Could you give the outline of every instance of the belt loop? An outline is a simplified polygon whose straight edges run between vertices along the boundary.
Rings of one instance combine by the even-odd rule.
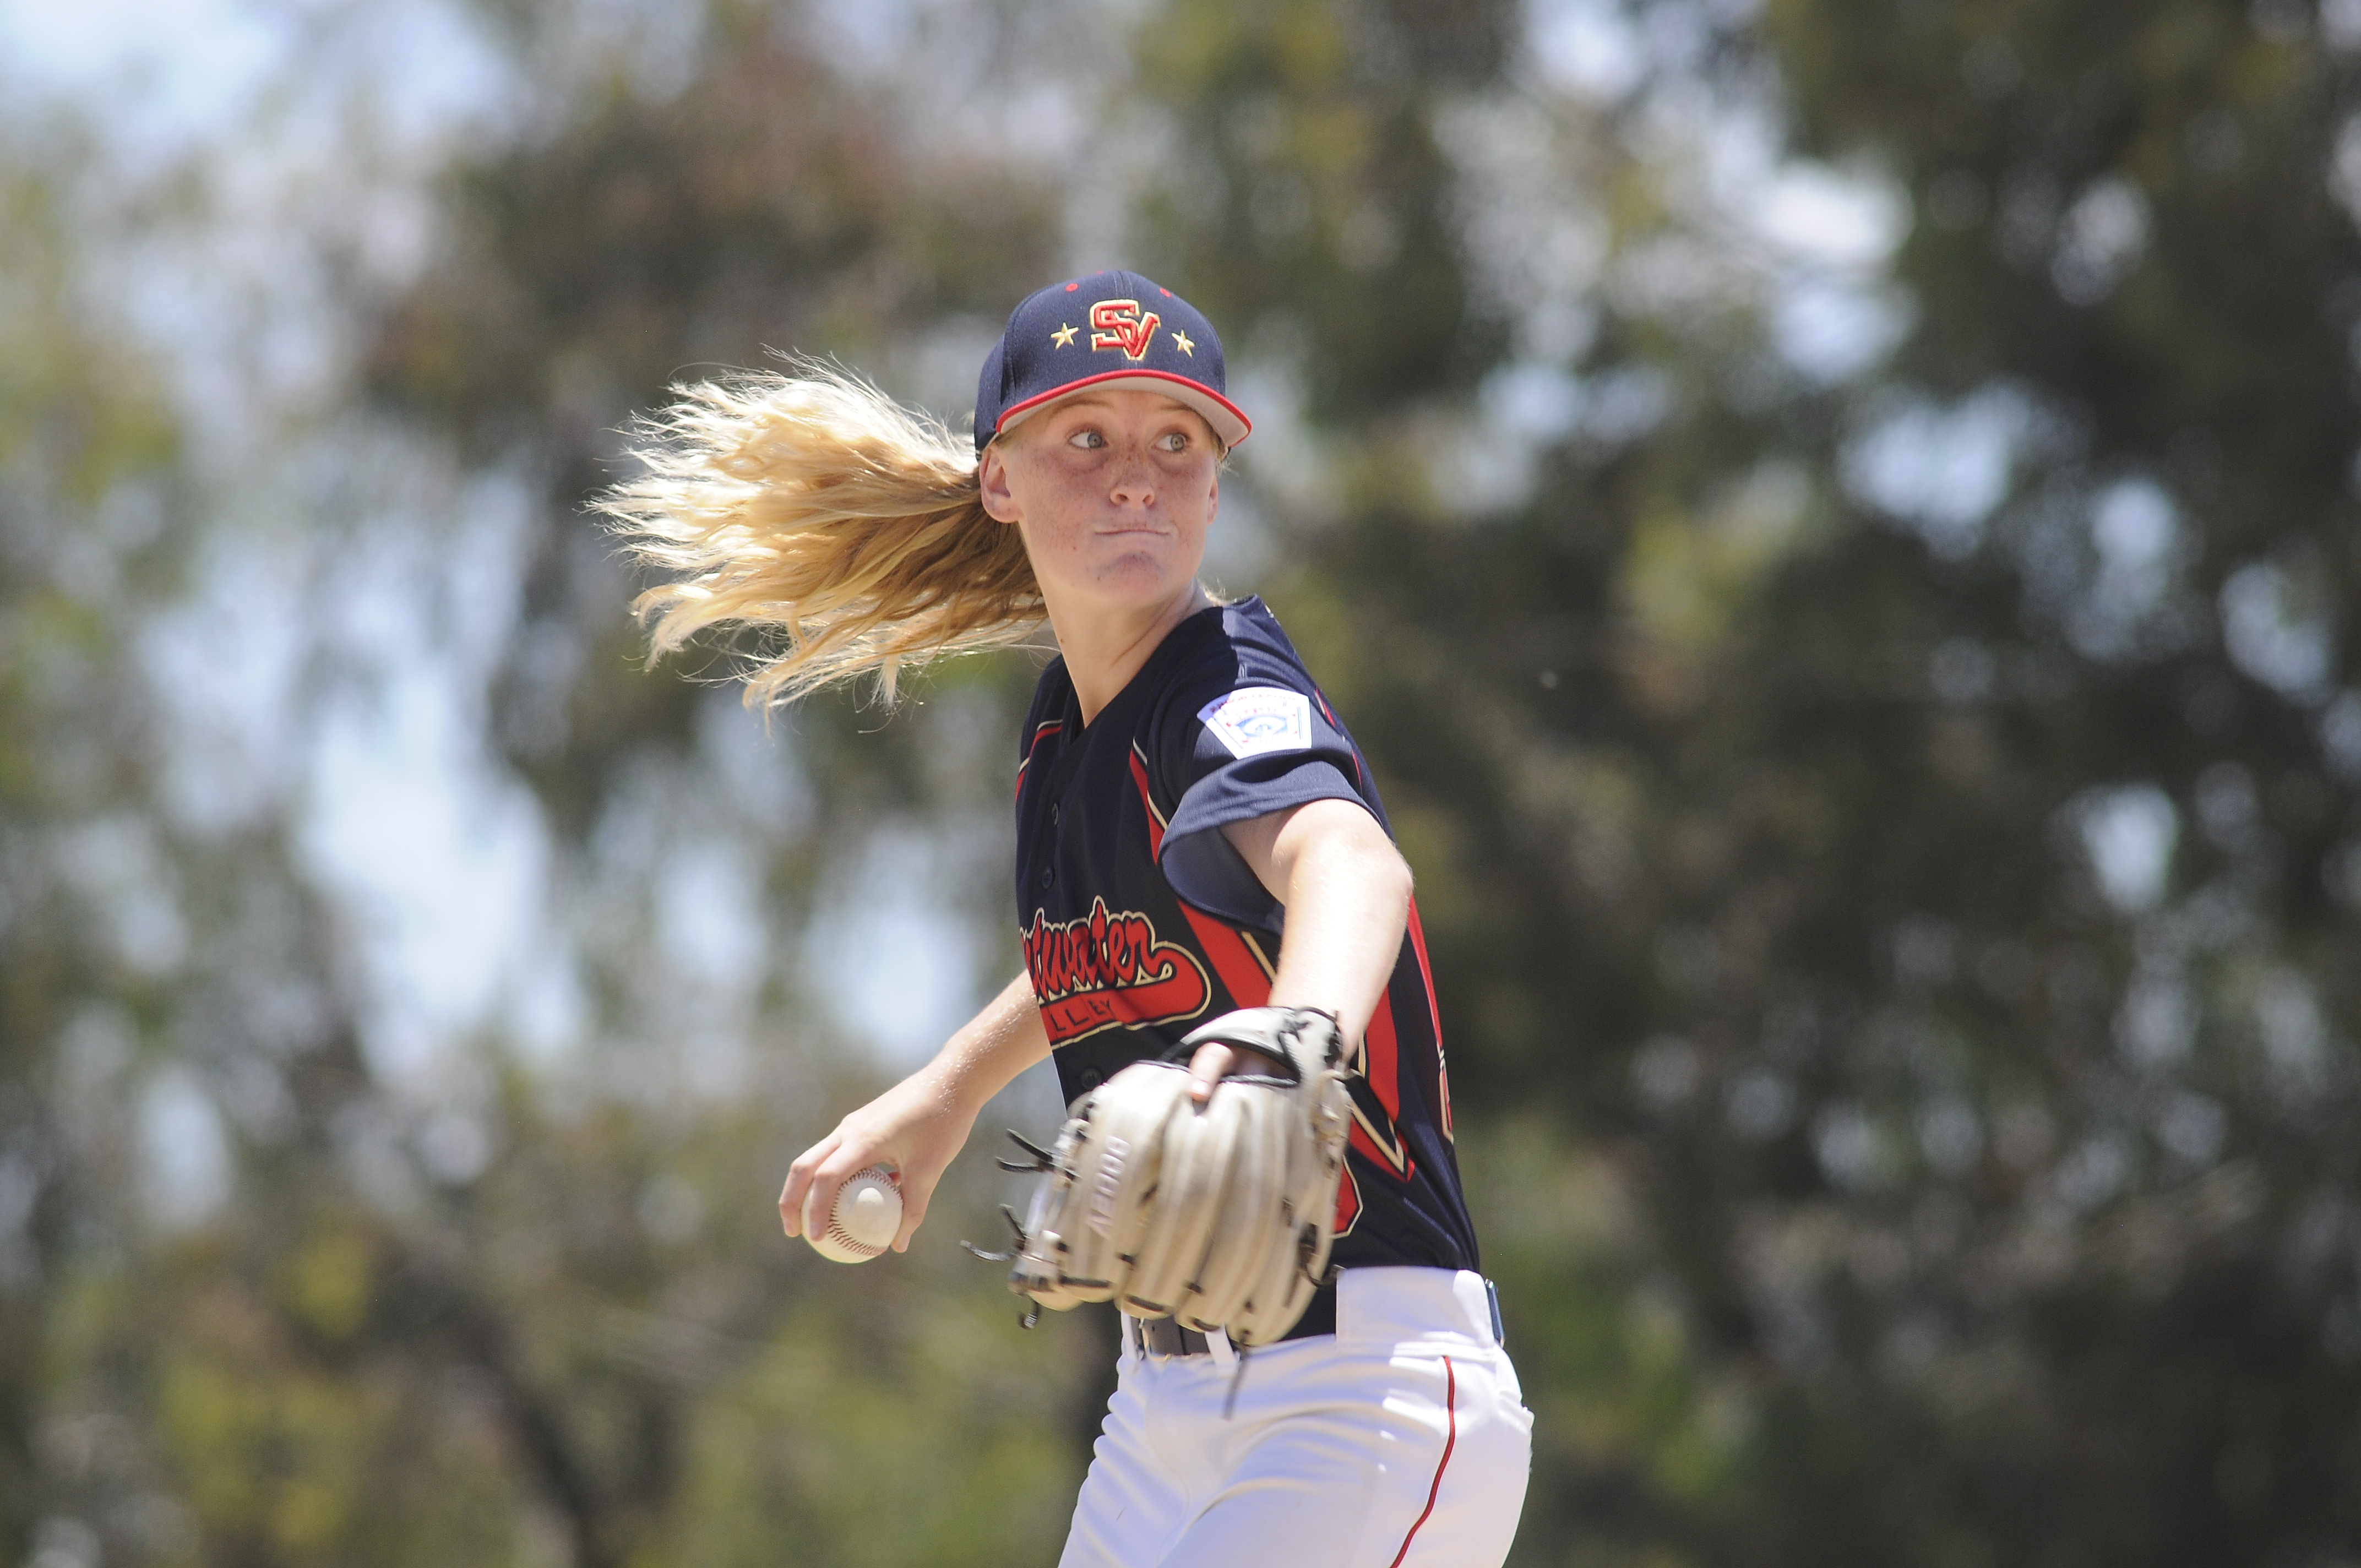
[[[1217,1366],[1225,1370],[1231,1367],[1236,1360],[1235,1349],[1225,1331],[1218,1326],[1205,1330],[1204,1334],[1213,1359]]]

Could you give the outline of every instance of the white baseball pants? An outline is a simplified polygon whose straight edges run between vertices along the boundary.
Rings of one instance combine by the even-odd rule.
[[[1126,1333],[1116,1388],[1078,1504],[1060,1568],[1499,1568],[1512,1541],[1529,1478],[1532,1423],[1512,1364],[1494,1338],[1485,1284],[1478,1274],[1428,1268],[1346,1269],[1338,1276],[1337,1331],[1252,1351],[1231,1417],[1223,1416],[1237,1365],[1224,1342],[1214,1355],[1142,1356]]]

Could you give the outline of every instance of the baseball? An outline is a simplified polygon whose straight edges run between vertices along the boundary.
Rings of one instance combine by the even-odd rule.
[[[826,1228],[806,1226],[806,1236],[814,1249],[834,1261],[849,1264],[862,1262],[877,1255],[892,1245],[902,1217],[902,1205],[895,1175],[882,1166],[871,1166],[851,1177],[839,1190]]]

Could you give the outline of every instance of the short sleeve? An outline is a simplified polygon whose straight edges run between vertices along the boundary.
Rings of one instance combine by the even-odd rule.
[[[1299,669],[1257,667],[1242,661],[1227,683],[1204,678],[1184,684],[1161,717],[1156,746],[1159,793],[1178,802],[1164,833],[1159,860],[1167,882],[1187,902],[1232,924],[1279,930],[1284,912],[1219,830],[1224,827],[1322,799],[1344,799],[1369,806],[1356,782],[1361,773],[1359,759]]]

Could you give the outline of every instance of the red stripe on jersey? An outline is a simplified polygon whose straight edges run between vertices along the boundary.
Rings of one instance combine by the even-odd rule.
[[[1410,903],[1408,912],[1408,933],[1424,986],[1431,1027],[1435,1050],[1440,1125],[1445,1139],[1455,1141],[1445,1058],[1440,1025],[1440,1015],[1428,953],[1418,910],[1414,898]]]
[[[1016,794],[1020,796],[1025,775],[1035,752],[1045,739],[1061,729],[1063,721],[1047,721],[1037,728],[1024,760],[1020,762],[1016,776]]]
[[[1272,956],[1265,950],[1263,944],[1249,932],[1241,931],[1241,939],[1267,975],[1275,975],[1276,962]]]
[[[1144,761],[1135,744],[1129,762],[1130,770],[1148,817],[1151,856],[1159,857],[1166,818],[1155,807]]]
[[[1362,1210],[1362,1202],[1356,1179],[1348,1161],[1341,1173],[1334,1217],[1333,1236],[1342,1238],[1350,1233]]]
[[[1394,1025],[1390,993],[1381,993],[1366,1032],[1366,1074],[1390,1122],[1399,1123],[1401,1102],[1400,1077],[1400,1050]]]
[[[1184,900],[1176,900],[1236,1008],[1259,1006],[1268,1003],[1270,992],[1270,976],[1237,931],[1204,914]],[[1152,856],[1159,856],[1166,821],[1155,806],[1143,757],[1135,747],[1129,762],[1132,775],[1146,811]]]
[[[1416,1170],[1400,1134],[1400,1091],[1399,1043],[1394,1025],[1390,995],[1382,993],[1363,1039],[1363,1073],[1379,1101],[1387,1123],[1382,1130],[1365,1122],[1357,1108],[1349,1139],[1367,1157],[1383,1165],[1401,1179],[1409,1180]]]
[[[1181,899],[1180,907],[1235,1003],[1239,1009],[1268,1004],[1270,994],[1270,977],[1261,969],[1237,931],[1203,914]]]

